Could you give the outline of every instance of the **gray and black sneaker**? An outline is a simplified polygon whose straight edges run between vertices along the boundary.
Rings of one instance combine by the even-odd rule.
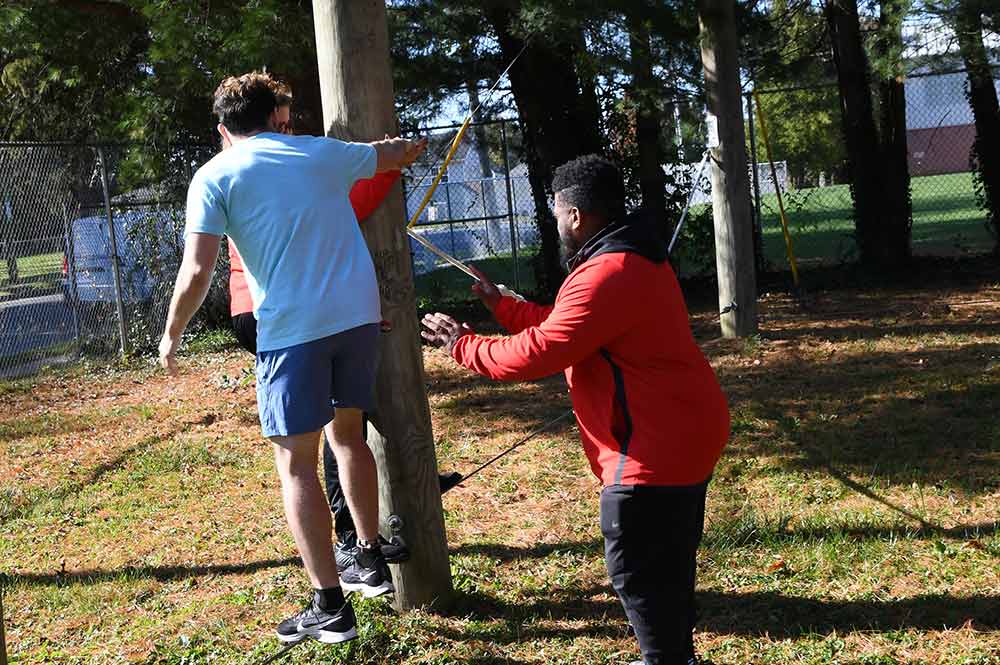
[[[345,592],[360,592],[365,598],[372,598],[394,592],[394,588],[388,566],[379,546],[365,547],[357,546],[349,564],[340,574],[341,586]]]
[[[356,638],[356,619],[351,603],[347,600],[340,609],[334,612],[328,612],[320,608],[314,600],[302,611],[280,623],[277,628],[276,633],[279,640],[286,643],[296,643],[310,637],[324,643],[331,644],[343,642]]]
[[[335,546],[335,556],[338,573],[343,573],[352,563],[357,551],[357,538],[355,532],[350,532],[343,534],[338,534]],[[380,535],[378,539],[382,554],[387,564],[398,564],[410,560],[410,552],[406,544],[396,535],[388,541]]]

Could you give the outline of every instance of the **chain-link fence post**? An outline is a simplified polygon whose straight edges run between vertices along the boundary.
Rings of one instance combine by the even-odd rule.
[[[111,259],[114,281],[114,290],[120,340],[120,351],[123,356],[128,355],[128,341],[120,269],[120,259],[118,251],[114,218],[111,205],[107,165],[104,150],[100,147],[96,147],[101,174],[104,203],[109,229]]]
[[[764,269],[763,238],[760,189],[756,143],[753,97],[752,92],[746,94],[748,129],[752,170],[751,183],[754,199],[753,213],[754,235],[754,249],[757,274],[763,273]]]
[[[511,248],[514,270],[514,287],[515,291],[520,290],[519,277],[518,252],[518,245],[513,210],[513,199],[511,177],[509,162],[509,152],[506,128],[506,121],[501,121],[500,126],[502,140],[507,202],[507,207],[511,241]]]
[[[75,250],[73,223],[65,202],[62,207],[65,224],[65,251],[66,281],[64,295],[64,299],[72,314],[75,340],[79,351],[81,345],[81,332],[78,307]]]

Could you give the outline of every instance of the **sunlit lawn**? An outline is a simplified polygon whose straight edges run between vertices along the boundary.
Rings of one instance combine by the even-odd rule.
[[[701,611],[695,643],[709,663],[724,664],[944,663],[986,665],[1000,661],[1000,283],[987,275],[958,286],[943,282],[925,290],[820,291],[802,306],[783,294],[763,298],[761,337],[740,341],[720,340],[710,313],[695,313],[695,329],[732,401],[733,437],[712,482],[698,588]],[[194,346],[177,385],[145,365],[116,369],[87,364],[0,387],[0,564],[9,584],[3,603],[9,648],[14,663],[255,663],[276,650],[273,626],[310,593],[283,521],[269,447],[259,437],[248,358],[217,335]],[[362,638],[342,648],[308,643],[291,652],[285,663],[624,664],[639,656],[605,577],[597,518],[598,487],[582,456],[575,428],[567,426],[544,435],[443,498],[456,597],[448,612],[395,615],[384,601],[358,602]],[[466,471],[569,406],[562,378],[506,386],[475,378],[428,348],[425,359],[440,468]]]

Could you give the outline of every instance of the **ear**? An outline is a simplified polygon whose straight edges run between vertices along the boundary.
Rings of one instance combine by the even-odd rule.
[[[217,126],[217,130],[222,138],[222,148],[223,150],[227,149],[232,146],[232,140],[229,132],[221,122]]]
[[[278,107],[274,107],[276,108],[269,114],[267,122],[267,127],[268,131],[274,132],[278,132],[280,123]]]
[[[576,207],[571,207],[569,211],[569,216],[570,228],[574,231],[578,232],[581,231],[584,223],[581,211]]]

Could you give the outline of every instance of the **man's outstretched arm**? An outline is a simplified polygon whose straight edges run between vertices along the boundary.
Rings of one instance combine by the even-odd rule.
[[[426,137],[411,141],[403,138],[387,138],[381,141],[375,141],[370,144],[375,148],[377,157],[376,173],[402,169],[412,164],[427,146],[428,141]]]
[[[634,277],[620,272],[604,275],[601,267],[597,264],[580,269],[565,284],[556,303],[544,321],[509,337],[493,338],[476,335],[471,328],[442,313],[424,315],[422,322],[424,339],[445,349],[458,363],[488,378],[506,381],[537,379],[564,370],[596,352],[605,344],[635,324],[642,311],[641,290],[635,288]]]
[[[211,285],[213,274],[221,243],[221,236],[210,234],[193,232],[188,234],[185,243],[184,254],[177,278],[169,309],[165,330],[159,346],[160,363],[172,375],[177,373],[176,354],[182,334],[193,316],[203,302]]]

